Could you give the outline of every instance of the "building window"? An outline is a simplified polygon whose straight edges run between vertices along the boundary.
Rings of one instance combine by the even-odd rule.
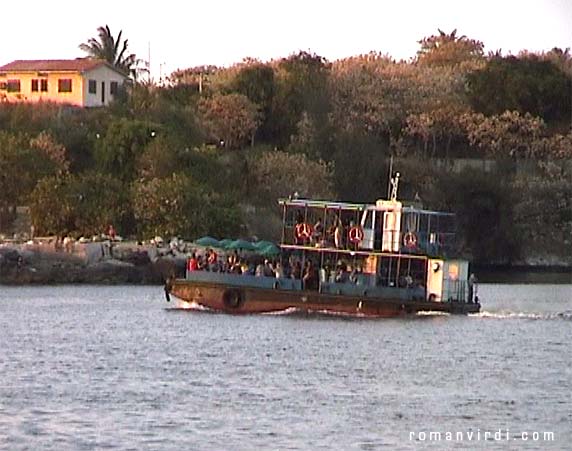
[[[58,92],[63,93],[67,93],[72,92],[72,80],[70,79],[59,79],[58,82]]]
[[[11,80],[7,80],[7,92],[20,92],[20,80],[17,80],[13,79]]]
[[[34,92],[38,92],[39,90],[39,83],[38,79],[32,79],[31,82],[31,91]]]
[[[46,79],[41,79],[40,82],[40,91],[43,92],[47,92],[48,90],[48,80]]]
[[[110,91],[111,95],[116,95],[118,91],[118,82],[114,81],[111,81],[110,84]]]
[[[6,90],[7,88],[7,83],[2,81],[0,83],[0,90]]]
[[[91,78],[88,82],[88,92],[91,94],[96,94],[97,88],[97,84],[96,80],[91,80]]]

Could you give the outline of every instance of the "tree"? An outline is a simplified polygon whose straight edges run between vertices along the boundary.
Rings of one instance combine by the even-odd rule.
[[[30,196],[30,211],[33,225],[38,233],[64,235],[71,234],[77,236],[90,236],[105,232],[110,224],[115,224],[120,231],[129,212],[127,206],[129,205],[125,190],[121,182],[108,175],[95,173],[85,174],[46,177],[40,180]]]
[[[528,113],[542,118],[548,123],[562,123],[569,125],[572,114],[572,78],[549,60],[540,58],[535,55],[529,55],[521,58],[510,56],[506,57],[496,56],[489,60],[485,67],[467,74],[467,94],[469,102],[475,111],[488,115],[500,114],[507,110],[517,111],[523,114]]]
[[[470,143],[479,148],[489,155],[499,158],[534,158],[537,147],[537,143],[545,129],[545,125],[542,119],[527,114],[523,115],[516,111],[507,111],[502,114],[489,117],[479,114],[465,114],[462,120],[467,131],[467,136]]]
[[[160,136],[153,140],[146,145],[141,155],[137,158],[136,165],[138,175],[143,178],[148,179],[169,177],[174,173],[181,170],[181,159],[175,148],[175,143],[164,136]]]
[[[140,63],[135,54],[128,52],[128,39],[122,40],[122,31],[121,29],[116,38],[114,38],[108,25],[98,27],[98,38],[91,38],[85,43],[80,44],[79,48],[93,58],[105,60],[114,67],[127,75],[131,75],[136,79],[138,67],[136,66]]]
[[[463,112],[462,110],[446,108],[439,108],[429,112],[425,112],[408,116],[404,133],[404,138],[423,143],[423,149],[422,153],[424,156],[441,157],[449,158],[452,142],[461,143],[466,141],[465,131],[460,121]],[[402,148],[405,152],[409,149]],[[403,145],[403,141],[399,144]]]
[[[66,156],[66,149],[55,141],[46,131],[34,138],[30,138],[28,134],[14,134],[6,132],[0,132],[0,216],[9,217],[6,213],[18,205],[25,205],[38,180],[47,176],[66,173],[69,165]]]
[[[417,66],[401,62],[397,63],[386,56],[373,53],[364,56],[346,59],[333,63],[330,86],[333,107],[332,116],[334,129],[348,131],[365,132],[377,139],[380,145],[388,146],[396,141],[406,124],[406,120],[409,115],[441,109],[457,110],[466,108],[463,96],[464,82],[462,75],[447,67],[435,67]]]
[[[422,48],[417,52],[417,60],[419,64],[430,66],[449,66],[474,65],[483,60],[483,54],[484,44],[480,41],[468,38],[465,36],[457,36],[457,29],[453,30],[449,35],[438,28],[439,34],[424,38],[418,41]]]
[[[118,120],[110,123],[107,129],[98,139],[95,148],[95,158],[101,171],[107,173],[109,173],[122,180],[128,181],[134,178],[136,174],[135,170],[137,161],[143,153],[146,145],[160,133],[159,128],[155,125],[138,120],[131,120],[126,118],[122,118]]]
[[[301,51],[279,61],[275,67],[276,90],[273,97],[272,116],[269,125],[275,143],[283,147],[289,144],[292,136],[296,133],[298,124],[302,118],[303,112],[307,113],[314,123],[318,131],[327,125],[328,115],[331,109],[328,88],[328,83],[330,66],[326,59],[316,54]]]
[[[335,186],[338,196],[343,200],[354,202],[371,202],[385,194],[387,183],[386,177],[387,171],[386,161],[389,154],[388,145],[380,145],[376,137],[363,130],[351,130],[349,131],[338,131],[335,136],[333,160]]]
[[[238,230],[240,226],[240,216],[238,211],[229,200],[221,197],[198,184],[189,176],[182,174],[175,174],[163,179],[142,180],[135,183],[133,189],[133,206],[139,229],[139,234],[144,237],[161,236],[167,237],[178,236],[186,238],[195,238],[208,234],[216,236],[233,236]]]
[[[224,95],[216,93],[211,97],[204,97],[199,103],[199,111],[201,115],[205,126],[209,132],[211,139],[222,142],[223,146],[230,149],[234,149],[239,148],[248,142],[252,142],[255,133],[260,123],[259,114],[257,106],[250,101],[247,97],[241,94],[232,94]]]
[[[261,125],[259,129],[259,135],[267,139],[271,137],[268,123],[270,118],[273,101],[276,89],[275,82],[275,74],[271,66],[254,61],[249,64],[242,65],[231,84],[231,89],[236,92],[244,95],[252,102],[258,106],[261,117]]]
[[[253,157],[249,159],[249,172],[252,179],[252,185],[257,187],[254,194],[261,203],[275,202],[279,197],[286,197],[296,192],[302,197],[309,198],[327,198],[332,196],[333,190],[332,167],[322,162],[311,161],[303,154],[291,154],[280,151],[267,151],[258,156]]]

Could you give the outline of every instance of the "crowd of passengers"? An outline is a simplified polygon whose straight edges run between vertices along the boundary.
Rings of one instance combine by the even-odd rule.
[[[259,277],[270,277],[278,279],[287,278],[301,280],[306,289],[318,289],[318,281],[334,283],[351,283],[358,284],[363,283],[363,271],[360,265],[351,266],[341,260],[336,263],[327,263],[320,269],[310,258],[306,258],[304,263],[300,257],[292,255],[287,259],[280,260],[271,260],[255,255],[241,257],[236,250],[225,257],[219,256],[215,249],[207,249],[203,256],[194,251],[187,262],[187,271],[207,271],[241,275],[247,275]]]

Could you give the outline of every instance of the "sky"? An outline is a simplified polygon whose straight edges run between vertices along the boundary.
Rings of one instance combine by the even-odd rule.
[[[43,0],[27,0],[21,4],[30,14],[21,13],[2,18],[0,29],[0,66],[17,59],[64,59],[86,56],[77,46],[97,34],[98,26],[109,25],[114,37],[121,30],[129,42],[129,49],[140,58],[151,61],[151,72],[155,80],[177,69],[209,64],[227,67],[249,56],[265,61],[285,57],[300,50],[310,51],[331,60],[376,51],[400,59],[412,59],[419,48],[418,40],[437,33],[438,28],[448,33],[457,28],[457,34],[482,41],[486,51],[502,50],[503,54],[517,54],[520,50],[543,51],[556,47],[572,47],[572,0],[412,0],[287,0],[208,0],[196,1],[100,0],[92,2],[61,0],[47,3]]]

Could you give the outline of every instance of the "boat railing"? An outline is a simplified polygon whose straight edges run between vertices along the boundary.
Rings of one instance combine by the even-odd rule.
[[[468,292],[467,290],[468,286],[466,281],[460,280],[456,280],[446,279],[442,299],[449,302],[460,302],[465,303],[468,299]]]
[[[324,294],[328,294],[350,296],[371,298],[375,298],[407,300],[423,300],[425,297],[425,289],[421,287],[411,287],[403,288],[386,286],[357,284],[350,282],[321,282],[319,291]]]
[[[409,242],[404,238],[407,232],[389,231],[397,234],[395,251],[405,255],[409,255],[450,256],[455,255],[456,251],[456,239],[454,233],[435,233],[415,232],[415,236],[414,241]],[[376,239],[373,243],[373,249],[369,248],[366,242],[358,243],[354,243],[344,240],[336,247],[334,241],[312,237],[306,240],[284,239],[281,244],[284,247],[292,247],[303,248],[314,251],[324,251],[333,252],[337,251],[346,252],[382,252],[383,247],[381,239]]]
[[[270,289],[297,290],[302,290],[302,285],[301,280],[286,278],[280,278],[265,276],[259,276],[243,274],[221,273],[223,272],[201,271],[187,271],[186,276],[186,281],[214,283],[240,287],[250,287]]]

